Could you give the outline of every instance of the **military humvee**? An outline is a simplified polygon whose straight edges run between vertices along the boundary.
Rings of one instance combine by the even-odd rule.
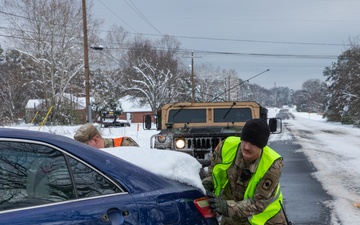
[[[187,102],[183,102],[163,105],[161,111],[158,116],[158,127],[161,131],[158,134],[151,136],[150,148],[175,150],[191,154],[196,158],[205,166],[209,164],[211,154],[220,141],[229,136],[241,136],[241,131],[246,121],[255,118],[262,118],[267,121],[267,114],[268,110],[255,102],[249,101],[245,102],[203,102],[199,103]],[[272,132],[276,133],[278,122],[275,118],[268,121]]]

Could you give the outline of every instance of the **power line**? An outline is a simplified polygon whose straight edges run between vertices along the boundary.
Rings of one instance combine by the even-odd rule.
[[[213,98],[211,101],[211,102],[219,98],[219,97],[227,92],[229,92],[236,87],[241,86],[243,83],[248,82],[252,79],[261,75],[271,70],[269,69],[266,70],[261,72],[243,81],[238,84],[236,84],[232,87],[228,89],[225,89],[225,91],[220,93],[214,97]]]
[[[344,46],[344,44],[329,43],[325,43],[305,42],[300,42],[280,41],[276,41],[256,40],[237,39],[223,38],[218,38],[206,37],[186,36],[181,36],[177,35],[177,36],[170,35],[170,36],[178,38],[193,39],[205,40],[220,41],[243,42],[258,43],[283,44],[288,44],[295,45],[293,44],[304,45],[311,45],[330,46]],[[139,35],[154,36],[160,36],[162,35],[153,34],[136,33],[134,33]]]
[[[279,41],[256,40],[238,39],[224,38],[202,37],[190,36],[174,35],[170,35],[169,33],[170,36],[178,38],[189,39],[209,40],[216,41],[225,41],[240,42],[257,43],[261,43],[282,44],[289,44],[294,45],[292,44],[305,45],[309,45],[328,46],[344,46],[344,44],[328,43],[321,43],[301,42]],[[160,34],[135,33],[130,33],[135,35],[156,36],[163,36],[163,34],[148,20],[134,4],[131,0],[129,0],[130,3],[126,0],[123,1],[137,14],[155,30]],[[102,5],[103,5],[110,11],[119,18],[111,9],[104,5],[101,0],[99,0]],[[122,20],[120,21],[123,21],[126,25],[130,26]],[[101,30],[104,31],[105,33],[105,30]]]
[[[129,0],[129,2],[126,0],[123,1],[137,14],[149,25],[160,34],[162,34],[146,17],[144,15],[136,6],[131,0]]]
[[[100,3],[115,16],[125,24],[132,30],[136,32],[137,32],[134,28],[127,23],[114,12],[100,0],[99,1]],[[104,31],[103,29],[102,31]],[[108,32],[107,30],[106,32]]]
[[[218,41],[240,42],[257,43],[281,44],[300,45],[306,45],[327,46],[343,46],[346,44],[327,43],[305,42],[301,42],[281,41],[277,41],[259,40],[237,39],[225,38],[203,37],[191,36],[173,35],[169,35],[176,38],[205,40]],[[105,7],[114,15],[117,17],[124,23],[132,29],[136,33],[129,33],[135,35],[156,36],[160,37],[163,36],[160,31],[157,30],[156,27],[152,27],[160,33],[159,34],[155,34],[141,33],[138,32],[123,20],[115,13],[100,0],[98,1]],[[0,14],[4,14],[13,16],[29,20],[44,22],[48,21],[33,19],[11,13],[0,11]],[[105,32],[109,32],[109,30],[101,30],[99,31]],[[144,20],[148,20],[146,18],[146,16]],[[152,24],[148,21],[151,25],[152,26]],[[135,9],[132,10],[136,11]]]
[[[242,56],[247,57],[245,56],[258,57],[268,57],[287,58],[291,58],[312,59],[337,59],[339,55],[306,55],[284,54],[274,54],[252,53],[230,52],[213,51],[195,50],[183,49],[179,49],[179,54],[182,54],[194,51],[192,52],[199,54],[204,54],[221,55],[238,56]],[[1,37],[5,37],[12,38],[27,40],[34,40],[29,38],[10,35],[6,35],[0,34]],[[124,47],[118,48],[114,47],[108,48],[104,47],[107,49],[112,50],[130,50],[130,47]],[[157,50],[162,51],[167,51],[167,49],[159,48],[157,48]],[[74,44],[77,44],[82,45],[82,43],[80,42],[74,42]],[[56,43],[61,44],[61,42],[55,42],[57,41],[53,42]]]
[[[253,53],[230,52],[214,51],[180,49],[180,53],[194,52],[198,54],[221,55],[245,56],[260,57],[270,57],[291,58],[295,58],[316,59],[335,59],[339,56],[331,55],[306,55],[284,54],[275,54]],[[327,43],[329,44],[319,43],[292,42],[265,41],[247,40],[236,39],[214,38],[201,37],[181,36],[174,36],[180,38],[188,38],[209,40],[220,41],[236,41],[251,42],[255,43],[259,42],[266,43],[289,44],[315,45],[327,45],[338,46],[341,44],[335,44]],[[29,18],[11,13],[0,11],[0,13],[21,18],[24,19],[29,20],[40,21],[38,20]],[[0,36],[20,39],[27,40],[31,40],[30,38],[8,35],[0,34]],[[133,10],[138,12],[139,17],[142,15],[144,20],[147,20],[136,7],[133,3]],[[130,48],[111,48],[116,49],[128,50]],[[0,27],[0,29],[11,29],[4,27]],[[31,31],[26,31],[29,33],[35,33],[37,32]],[[15,31],[21,31],[23,30],[15,29]],[[79,42],[75,43],[73,44],[83,44]],[[53,35],[57,36],[61,37],[61,35]],[[155,36],[162,36],[160,35],[152,35]],[[108,10],[112,11],[109,7]],[[103,4],[101,0],[99,1]],[[46,22],[45,20],[41,22]],[[107,7],[106,5],[103,6]]]
[[[35,31],[27,30],[25,30],[13,28],[4,27],[0,26],[0,29],[6,30],[17,31],[22,33],[23,32],[29,33],[32,34],[43,35],[47,36],[47,34],[39,33]],[[64,37],[64,35],[56,34],[52,34],[52,36],[57,37],[62,37],[60,38]],[[81,34],[80,33],[78,37],[77,35],[77,38],[82,38]],[[67,36],[65,33],[65,37],[66,37],[70,38],[74,36]]]
[[[136,14],[150,26],[157,32],[161,35],[161,33],[146,17],[136,6],[132,1],[123,0]],[[122,22],[126,25],[132,30],[136,32],[137,32],[134,28],[127,23],[119,16],[110,8],[100,0],[99,1],[100,3],[115,16]],[[106,31],[104,32],[109,32],[107,31]],[[104,31],[103,29],[102,31]]]
[[[40,20],[33,19],[23,16],[17,15],[15,14],[2,11],[0,11],[0,14],[6,14],[4,15],[12,16],[25,19],[27,20],[31,20],[38,21]],[[46,21],[41,21],[44,22]]]
[[[339,56],[331,55],[305,55],[285,54],[275,54],[255,53],[247,53],[231,52],[211,51],[195,50],[190,50],[192,51],[196,52],[199,54],[206,54],[225,55],[244,56],[263,57],[270,57],[289,58],[300,58],[319,59],[335,59]],[[187,50],[187,51],[191,51],[189,50]]]

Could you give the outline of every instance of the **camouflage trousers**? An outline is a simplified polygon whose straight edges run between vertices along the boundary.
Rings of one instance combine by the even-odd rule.
[[[220,225],[251,225],[247,219],[248,218],[230,217],[225,217],[221,216],[223,217],[218,217],[218,222],[219,220]],[[291,225],[284,220],[285,216],[283,212],[283,210],[276,215],[265,223],[265,225]]]

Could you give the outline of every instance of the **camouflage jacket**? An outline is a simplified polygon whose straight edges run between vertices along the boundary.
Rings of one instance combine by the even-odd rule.
[[[229,213],[229,217],[222,216],[221,223],[222,225],[245,224],[249,224],[247,218],[255,214],[261,213],[273,200],[283,167],[283,162],[281,158],[276,160],[260,181],[255,190],[254,198],[244,200],[244,193],[249,183],[250,177],[246,180],[241,180],[240,176],[242,172],[246,167],[239,145],[238,151],[234,161],[227,171],[228,178],[228,182],[221,195],[227,202]],[[212,162],[208,169],[208,173],[202,182],[209,181],[213,183],[212,170],[215,165],[222,162],[221,153],[222,143],[220,143],[214,151]],[[286,221],[285,216],[281,210],[276,216],[267,221],[267,225],[283,224],[287,224]],[[260,161],[259,157],[254,163],[250,165],[248,169],[250,170],[251,174],[254,174]]]
[[[122,141],[121,146],[134,146],[139,147],[139,145],[130,137],[122,137]],[[105,142],[105,148],[110,148],[114,147],[114,139],[112,138],[104,138]]]

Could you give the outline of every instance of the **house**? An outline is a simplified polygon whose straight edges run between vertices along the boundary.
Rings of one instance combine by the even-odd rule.
[[[46,109],[44,105],[46,100],[42,99],[29,99],[25,107],[25,118],[24,118],[26,123],[30,123],[34,121],[38,122],[43,120],[47,112],[50,108],[50,106]],[[78,111],[81,116],[80,117],[80,123],[85,123],[86,119],[85,109],[86,105],[86,98],[84,97],[77,97],[73,95],[67,93],[63,95],[64,99],[73,107],[71,107],[74,111]],[[90,97],[90,102],[94,100]]]
[[[42,104],[43,104],[43,100],[39,99],[29,99],[25,107],[25,118],[24,118],[26,123],[29,123],[33,121],[38,114],[38,110],[39,111]]]
[[[151,106],[147,106],[141,107],[138,101],[130,100],[130,96],[126,96],[119,99],[119,101],[123,110],[123,114],[117,117],[120,119],[127,120],[132,123],[142,123],[144,119],[144,116],[149,115],[151,116],[153,123],[154,121],[154,116],[150,107]],[[25,121],[28,123],[32,122],[33,120],[38,122],[44,119],[46,111],[50,109],[45,109],[44,105],[45,103],[44,99],[30,99],[27,103],[25,110]],[[86,97],[77,97],[73,95],[69,94],[63,94],[64,98],[71,104],[74,111],[78,111],[80,115],[80,119],[79,123],[85,123],[86,121],[85,106],[86,108]],[[90,102],[93,102],[93,98],[90,96]]]
[[[151,116],[152,120],[153,121],[154,121],[153,114],[152,110],[149,105],[148,105],[141,107],[138,101],[130,100],[131,96],[126,96],[124,97],[119,99],[119,101],[123,110],[123,114],[117,117],[121,119],[127,120],[130,114],[131,121],[129,122],[136,123],[142,123],[144,119],[144,116],[149,115]]]

